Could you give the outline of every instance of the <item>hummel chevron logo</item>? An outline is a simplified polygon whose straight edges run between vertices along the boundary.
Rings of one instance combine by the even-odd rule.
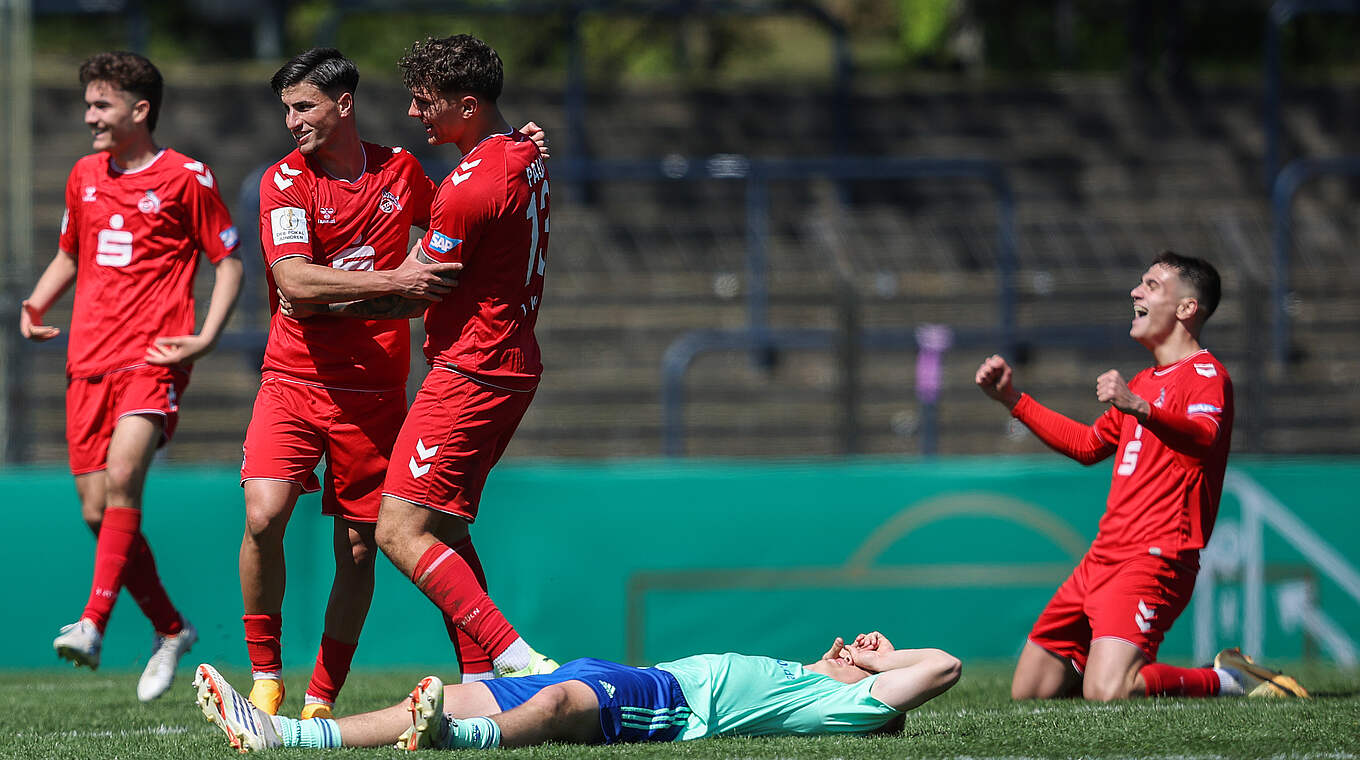
[[[457,186],[471,177],[471,173],[464,174],[460,174],[455,171],[450,178],[454,186]]]
[[[467,172],[476,167],[481,163],[481,159],[478,159],[471,162],[466,162],[460,163],[459,168],[465,172]]]
[[[213,175],[209,169],[199,161],[194,161],[183,164],[183,168],[187,169],[195,174],[195,179],[202,185],[208,188],[212,188],[214,183]]]
[[[280,165],[279,170],[274,176],[274,182],[280,191],[288,188],[293,184],[293,180],[284,177],[292,177],[301,174],[301,170],[297,170],[290,168],[286,162]]]
[[[1135,621],[1140,630],[1145,633],[1152,629],[1152,625],[1150,621],[1156,619],[1156,611],[1147,607],[1143,600],[1139,599],[1138,608],[1139,612],[1135,616]]]
[[[408,461],[408,466],[413,476],[417,478],[421,477],[429,471],[431,467],[431,463],[417,464],[417,457],[413,457]],[[419,460],[423,461],[431,458],[438,450],[438,446],[426,448],[423,443],[423,440],[418,439],[416,449]]]

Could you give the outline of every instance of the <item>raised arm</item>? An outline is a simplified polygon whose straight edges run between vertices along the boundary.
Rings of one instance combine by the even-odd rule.
[[[1220,434],[1221,426],[1217,417],[1210,413],[1180,415],[1154,406],[1130,390],[1118,371],[1111,369],[1097,379],[1097,398],[1119,410],[1134,417],[1150,432],[1169,447],[1177,452],[1194,456],[1203,456],[1211,449]],[[1215,408],[1213,412],[1221,414],[1221,408]]]
[[[1102,460],[1114,452],[1115,444],[1102,439],[1091,426],[1084,425],[1044,406],[1014,387],[1012,370],[1004,358],[994,354],[983,362],[975,374],[975,382],[984,393],[1005,406],[1014,417],[1024,424],[1049,447],[1075,460],[1088,465]]]

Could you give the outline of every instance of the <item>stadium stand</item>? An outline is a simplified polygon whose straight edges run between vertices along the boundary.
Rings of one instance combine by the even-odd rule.
[[[1352,453],[1360,406],[1354,379],[1360,372],[1360,285],[1353,187],[1328,179],[1306,187],[1295,204],[1292,360],[1277,367],[1269,359],[1270,208],[1260,185],[1262,140],[1257,89],[1206,86],[1195,101],[1129,93],[1113,79],[1067,78],[1040,85],[986,87],[959,82],[857,91],[852,99],[853,154],[985,158],[1003,162],[1016,193],[1020,324],[1029,329],[1081,325],[1111,328],[1108,342],[1024,345],[1020,382],[1047,402],[1081,419],[1100,413],[1091,391],[1096,375],[1112,366],[1130,375],[1145,364],[1145,352],[1121,334],[1131,315],[1126,295],[1149,259],[1162,247],[1209,258],[1225,275],[1225,301],[1206,331],[1206,341],[1234,372],[1238,396],[1237,450],[1264,453]],[[655,456],[662,452],[661,360],[668,346],[690,330],[746,325],[746,222],[742,182],[597,182],[587,205],[556,180],[546,305],[538,326],[547,370],[539,396],[511,447],[510,456]],[[993,327],[997,315],[996,212],[987,187],[966,181],[806,181],[771,185],[769,232],[770,326],[839,329],[845,324],[906,330],[931,322],[966,331]],[[846,453],[844,378],[856,378],[854,453],[916,454],[929,416],[914,394],[914,351],[859,351],[862,364],[848,373],[834,352],[786,352],[770,365],[744,353],[705,353],[688,369],[684,420],[688,455],[810,456]],[[594,157],[673,160],[733,153],[764,158],[824,155],[835,126],[817,91],[652,89],[591,92],[587,142]],[[210,162],[230,200],[252,169],[289,146],[267,86],[203,83],[169,90],[164,142]],[[168,457],[175,461],[235,461],[258,379],[258,339],[245,333],[202,362],[184,404],[191,406]],[[939,454],[1038,451],[1037,440],[1006,425],[971,385],[973,369],[990,348],[961,346],[944,354],[944,382],[935,416]],[[74,88],[35,91],[39,141],[35,195],[40,253],[56,240],[65,171],[89,143],[73,113]],[[61,352],[25,347],[22,461],[63,462]],[[1285,136],[1300,152],[1324,156],[1348,152],[1342,116],[1355,111],[1357,93],[1339,87],[1291,90],[1285,112]],[[372,139],[411,145],[418,137],[405,118],[400,87],[365,80],[364,134]],[[548,126],[554,142],[554,181],[572,160],[558,91],[507,92],[506,111]],[[253,209],[232,207],[243,235],[256,228]],[[412,145],[434,174],[446,157]],[[264,292],[257,261],[251,260],[249,288]],[[237,316],[234,331],[265,320]]]

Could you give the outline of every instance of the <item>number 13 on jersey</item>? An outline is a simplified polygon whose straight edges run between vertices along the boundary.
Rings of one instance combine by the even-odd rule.
[[[549,184],[546,178],[536,188],[532,188],[526,215],[530,225],[530,241],[525,279],[524,283],[532,295],[529,303],[524,305],[525,312],[538,308],[540,298],[542,283],[535,287],[530,286],[535,276],[543,278],[546,267],[546,253],[549,229]]]

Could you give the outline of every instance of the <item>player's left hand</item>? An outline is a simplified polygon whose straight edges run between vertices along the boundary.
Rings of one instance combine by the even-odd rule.
[[[1112,369],[1097,377],[1096,389],[1097,397],[1100,402],[1110,404],[1119,411],[1136,416],[1140,419],[1145,419],[1150,410],[1149,404],[1143,399],[1131,391],[1118,371]]]
[[[546,131],[534,122],[530,120],[519,130],[533,141],[538,148],[542,158],[547,159],[551,157]]]
[[[831,646],[824,654],[821,659],[826,660],[840,660],[848,664],[854,664],[849,650],[846,646],[842,637],[836,637]]]
[[[148,363],[156,365],[186,365],[191,364],[212,350],[213,342],[200,334],[156,338],[152,346],[146,352],[145,358]]]

